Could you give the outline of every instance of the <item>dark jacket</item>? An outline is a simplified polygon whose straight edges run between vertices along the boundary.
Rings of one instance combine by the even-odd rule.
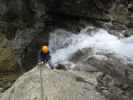
[[[41,61],[48,62],[49,61],[51,57],[50,58],[50,53],[49,52],[46,54],[45,54],[41,51],[39,55],[39,60]]]

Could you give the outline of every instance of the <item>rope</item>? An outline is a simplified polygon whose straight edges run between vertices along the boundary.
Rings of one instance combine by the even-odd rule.
[[[42,71],[41,68],[43,64],[39,64],[38,67],[39,68],[39,75],[40,75],[40,87],[41,89],[40,90],[41,93],[40,93],[41,95],[40,95],[41,100],[44,100],[43,77],[42,77]],[[16,87],[15,87],[15,83],[14,83],[14,92],[17,92],[15,90]],[[11,95],[9,96],[9,100],[11,99]],[[15,95],[14,95],[14,100],[17,100],[15,99]],[[47,98],[45,100],[47,100]],[[15,93],[14,93],[15,94]]]
[[[41,90],[40,88],[41,96],[40,94],[41,100],[44,100],[44,95],[43,84],[43,80],[41,68],[41,65],[39,65],[40,78],[40,86]]]

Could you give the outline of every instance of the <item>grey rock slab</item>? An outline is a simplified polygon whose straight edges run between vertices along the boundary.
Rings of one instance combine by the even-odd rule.
[[[97,78],[98,73],[88,73],[76,71],[70,71],[56,70],[52,70],[45,68],[47,66],[42,66],[41,69],[42,73],[43,93],[44,100],[105,100],[105,98],[104,97],[100,95],[100,93],[95,90],[95,86],[97,85],[96,76]],[[0,100],[41,100],[40,75],[39,71],[39,67],[36,67],[30,71],[26,73],[17,80],[16,81],[10,89],[9,89],[0,96]]]

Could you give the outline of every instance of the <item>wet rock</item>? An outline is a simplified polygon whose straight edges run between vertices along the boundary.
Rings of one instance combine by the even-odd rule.
[[[88,51],[83,53],[83,51],[81,54],[82,48],[81,50],[75,53],[72,57],[73,57],[72,61],[81,62],[79,63],[81,64],[77,63],[74,64],[78,66],[75,66],[73,70],[81,70],[87,72],[95,71],[99,71],[104,73],[102,77],[102,79],[101,80],[99,76],[98,81],[98,85],[97,88],[100,89],[102,94],[109,100],[131,100],[129,99],[133,97],[132,96],[133,86],[132,88],[133,80],[133,64],[127,63],[122,59],[116,55],[111,54],[93,53],[89,52],[91,54],[89,54],[88,53]],[[85,60],[82,60],[83,59]],[[79,66],[81,67],[78,67]],[[100,79],[100,82],[99,80]],[[103,85],[100,85],[101,84]]]
[[[99,72],[99,70],[93,66],[87,64],[81,63],[75,63],[73,67],[72,66],[71,70],[81,71],[88,72]]]
[[[66,66],[62,64],[58,64],[55,68],[59,70],[67,70]]]
[[[130,17],[129,15],[129,19],[130,21],[127,26],[131,28],[133,27],[133,13]]]
[[[121,79],[121,81],[129,82],[129,83],[131,82],[132,84],[133,80],[131,78],[133,72],[132,65],[133,67],[132,63],[130,63],[126,62],[126,57],[125,59],[118,56],[118,55],[106,53],[101,53],[95,52],[95,49],[91,48],[84,48],[78,51],[74,54],[72,56],[70,60],[75,63],[79,62],[84,64],[88,64],[88,66],[90,66],[94,67],[99,70],[105,73],[109,74],[113,77],[116,78]]]
[[[109,100],[131,100],[132,90],[132,89],[128,84],[124,84],[117,80],[113,78],[109,75],[105,74],[101,74],[97,79],[98,83],[97,87],[96,87],[99,92],[101,92],[101,94],[102,94]]]
[[[129,28],[126,32],[125,30],[124,36],[126,37],[130,37],[129,36],[133,35],[133,28]]]
[[[87,60],[87,63],[93,66],[94,66],[100,70],[104,72],[109,74],[115,78],[117,78],[124,82],[124,81],[127,82],[128,80],[129,84],[131,82],[132,84],[133,80],[131,80],[129,79],[127,74],[129,73],[127,72],[132,72],[133,70],[131,66],[133,65],[131,64],[132,65],[128,64],[124,63],[124,62],[123,60],[118,58],[114,56],[104,56],[108,59],[98,59],[97,56],[94,56],[90,58]]]
[[[74,62],[78,62],[78,61],[82,62],[87,61],[85,60],[95,54],[95,49],[91,48],[84,48],[79,50],[75,53],[75,54],[70,57],[70,60]]]

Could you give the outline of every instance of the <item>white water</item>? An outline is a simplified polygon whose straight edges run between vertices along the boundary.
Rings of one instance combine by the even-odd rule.
[[[118,56],[119,57],[123,57],[124,60],[126,58],[131,60],[132,62],[133,60],[133,36],[129,37],[130,38],[118,39],[116,36],[109,34],[106,30],[100,29],[98,31],[94,31],[91,33],[85,31],[81,31],[79,34],[75,34],[60,30],[54,31],[56,32],[51,33],[50,44],[50,46],[52,54],[52,60],[51,60],[53,64],[59,63],[63,62],[68,61],[68,60],[71,56],[73,54],[80,49],[85,48],[91,48],[89,47],[95,48],[96,52],[107,53],[112,53]]]

